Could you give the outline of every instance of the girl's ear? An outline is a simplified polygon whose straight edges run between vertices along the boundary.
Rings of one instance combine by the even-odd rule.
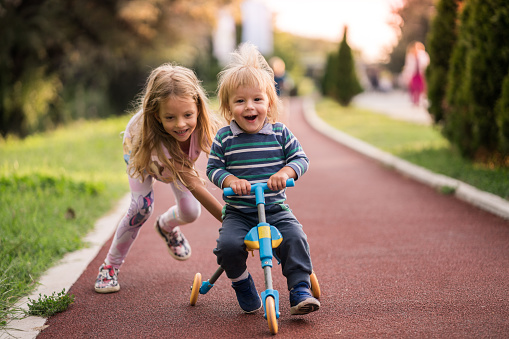
[[[157,111],[154,115],[156,120],[161,123],[162,123],[161,120],[160,115],[159,117],[159,112]]]

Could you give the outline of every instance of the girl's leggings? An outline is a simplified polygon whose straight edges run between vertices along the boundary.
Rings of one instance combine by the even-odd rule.
[[[149,175],[142,184],[138,179],[129,177],[129,182],[131,193],[131,202],[127,214],[123,217],[118,226],[110,248],[106,258],[105,263],[117,268],[121,266],[137,236],[140,229],[153,212],[154,200],[153,184],[155,180]],[[201,210],[201,205],[194,197],[191,192],[180,183],[169,183],[173,191],[176,201],[176,205],[171,207],[159,217],[159,224],[162,229],[170,233],[174,227],[193,222],[200,216]]]

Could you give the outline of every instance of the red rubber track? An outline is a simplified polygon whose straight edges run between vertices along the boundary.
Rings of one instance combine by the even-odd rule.
[[[309,172],[298,181],[295,188],[288,189],[289,203],[307,233],[314,265],[322,293],[320,310],[306,316],[291,316],[285,280],[278,265],[273,268],[274,288],[280,291],[279,338],[509,338],[509,222],[405,177],[325,137],[307,125],[303,118],[300,99],[292,99],[287,124],[301,142],[311,161]],[[199,220],[181,228],[192,245],[192,257],[183,263],[172,259],[153,227],[156,217],[173,204],[172,192],[163,185],[156,185],[156,202],[154,214],[142,229],[119,275],[121,291],[104,296],[93,291],[94,280],[111,242],[107,242],[70,290],[75,296],[75,303],[66,311],[47,320],[48,327],[37,338],[218,338],[271,337],[263,312],[249,315],[243,314],[236,301],[234,292],[225,276],[221,277],[209,293],[199,296],[196,307],[189,306],[190,289],[195,273],[200,272],[206,280],[217,268],[213,252],[220,225],[204,210]],[[249,258],[248,264],[259,291],[264,291],[263,274],[257,257]],[[220,191],[216,189],[212,192],[220,199]],[[203,170],[205,162],[201,159],[199,165]]]

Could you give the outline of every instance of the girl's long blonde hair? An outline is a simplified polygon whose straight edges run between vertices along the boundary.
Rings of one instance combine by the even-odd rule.
[[[187,68],[167,63],[160,66],[153,70],[147,80],[140,105],[142,112],[138,120],[133,122],[132,131],[132,149],[127,171],[130,175],[143,181],[147,175],[156,176],[154,170],[151,166],[151,156],[155,150],[161,164],[170,171],[170,173],[188,188],[189,184],[181,175],[181,171],[189,171],[192,175],[199,177],[198,173],[194,168],[194,160],[182,151],[178,142],[165,131],[162,124],[155,118],[159,113],[161,104],[171,98],[192,98],[198,107],[198,119],[196,128],[194,132],[198,134],[199,148],[208,155],[210,151],[211,144],[217,130],[218,125],[214,116],[210,114],[208,99],[204,90],[194,72]],[[168,151],[172,159],[166,158],[163,149],[163,145]]]
[[[236,51],[231,54],[231,62],[218,74],[218,89],[219,111],[222,116],[229,124],[233,117],[229,105],[229,98],[237,88],[241,86],[252,87],[257,87],[266,92],[268,97],[270,110],[267,115],[269,122],[274,123],[277,121],[279,114],[279,100],[275,87],[274,72],[263,56],[253,44],[249,43],[242,43]]]

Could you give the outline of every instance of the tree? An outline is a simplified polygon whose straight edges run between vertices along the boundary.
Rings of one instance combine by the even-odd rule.
[[[509,38],[509,3],[504,0],[471,0],[466,2],[461,17],[458,40],[454,48],[450,66],[447,93],[447,109],[444,118],[444,134],[456,145],[465,156],[482,160],[491,160],[500,148],[500,137],[498,121],[504,121],[505,112],[496,111],[496,106],[500,99],[503,95],[503,82],[509,68],[509,47],[506,43]]]
[[[348,106],[355,95],[356,95],[362,92],[362,88],[357,77],[355,63],[350,46],[348,45],[347,38],[347,28],[345,25],[343,39],[340,43],[337,58],[336,65],[332,69],[334,72],[335,78],[333,81],[334,85],[332,91],[335,99],[343,106]]]
[[[466,56],[469,49],[472,32],[469,31],[466,23],[470,20],[471,8],[467,2],[460,14],[460,20],[458,34],[458,38],[452,52],[447,78],[447,83],[445,97],[444,117],[443,118],[444,124],[442,132],[453,145],[455,145],[463,156],[473,153],[470,142],[473,136],[473,122],[468,110],[468,95],[465,81],[464,81],[466,69]]]
[[[335,79],[337,72],[337,62],[338,58],[337,53],[333,52],[328,54],[327,61],[325,67],[323,76],[321,84],[321,90],[323,95],[333,98],[335,97]]]
[[[224,1],[193,0],[189,1],[157,0],[138,1],[116,0],[107,1],[97,0],[24,0],[20,1],[0,1],[0,75],[0,135],[5,137],[9,133],[21,136],[78,118],[100,117],[124,113],[126,106],[141,88],[150,69],[164,62],[173,61],[192,67],[195,60],[201,56],[200,51],[206,51],[215,11]]]
[[[447,80],[447,75],[449,68],[449,62],[451,57],[452,51],[457,39],[458,4],[463,0],[440,0],[437,6],[437,12],[432,21],[431,28],[427,38],[428,52],[430,56],[430,63],[426,71],[428,99],[430,103],[428,109],[433,118],[435,123],[440,123],[443,119],[444,114],[443,109]]]
[[[83,1],[41,1],[27,0],[25,1],[7,1],[2,3],[0,11],[0,28],[3,44],[0,54],[0,71],[2,78],[0,85],[0,132],[3,137],[8,133],[13,133],[23,136],[42,128],[44,123],[51,125],[70,120],[72,114],[64,108],[65,96],[74,97],[76,88],[97,88],[99,92],[106,90],[109,76],[123,70],[126,65],[133,65],[128,61],[136,58],[141,46],[148,46],[149,32],[137,30],[136,21],[126,18],[123,4],[121,0],[105,2],[97,0]]]
[[[502,92],[496,106],[496,116],[497,124],[499,131],[499,150],[501,154],[505,155],[505,165],[509,167],[508,159],[509,161],[509,95],[509,71],[504,79],[502,87]]]

